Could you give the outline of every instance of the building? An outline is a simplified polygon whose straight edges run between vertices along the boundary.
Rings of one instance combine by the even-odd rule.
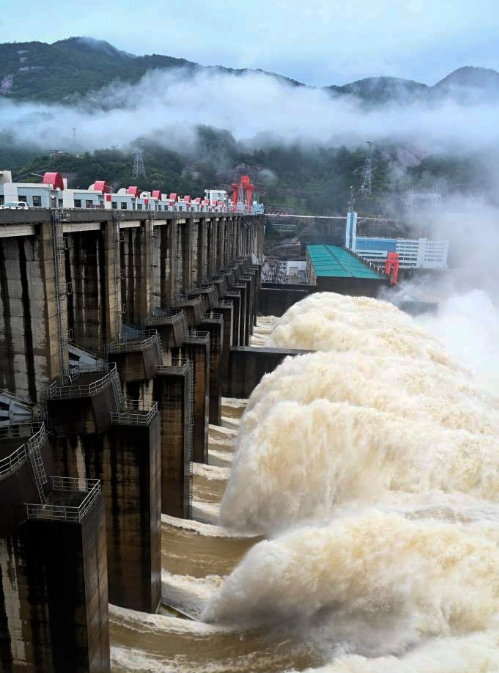
[[[114,193],[109,183],[104,180],[97,180],[86,189],[79,188],[73,189],[68,188],[66,179],[63,179],[61,174],[48,172],[43,175],[41,183],[23,183],[13,182],[11,170],[0,171],[0,207],[9,202],[25,202],[29,208],[101,209],[177,212],[236,212],[228,199],[227,192],[220,190],[205,190],[205,198],[192,198],[188,195],[181,197],[175,193],[164,194],[159,190],[141,191],[138,186],[121,187]],[[254,201],[250,209],[243,210],[249,214],[264,214],[264,205]]]
[[[307,279],[306,262],[301,260],[293,260],[281,261],[277,258],[265,257],[262,267],[262,280],[265,282],[291,284],[307,284]]]
[[[430,240],[426,238],[413,239],[370,237],[358,236],[356,231],[357,221],[357,213],[350,211],[347,216],[345,235],[345,247],[355,253],[363,259],[378,266],[384,266],[388,253],[393,252],[398,253],[400,268],[405,269],[447,269],[449,246],[449,240]]]
[[[361,259],[350,251],[342,247],[329,245],[314,245],[307,246],[306,259],[308,283],[317,287],[317,291],[332,292],[354,296],[367,296],[376,297],[381,288],[389,285],[389,278],[383,273],[377,271],[375,267]]]

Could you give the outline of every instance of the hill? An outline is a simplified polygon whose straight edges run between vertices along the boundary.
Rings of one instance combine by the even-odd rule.
[[[402,102],[407,103],[411,102],[417,98],[421,99],[426,95],[431,87],[415,81],[392,77],[371,77],[349,83],[340,87],[334,86],[328,88],[335,93],[342,95],[352,95],[366,102],[373,104],[384,104],[390,102]]]
[[[186,77],[202,69],[214,70],[235,75],[240,75],[247,71],[221,67],[217,66],[206,68],[188,60],[155,54],[143,56],[137,56],[118,50],[107,42],[84,37],[74,37],[50,44],[40,42],[12,43],[0,44],[0,94],[17,100],[30,101],[63,102],[69,103],[105,87],[116,81],[132,83],[136,83],[148,72],[155,70],[168,70],[182,68]],[[293,85],[300,85],[293,80],[274,75]]]
[[[138,56],[121,51],[107,42],[85,37],[73,37],[50,44],[41,42],[9,43],[0,44],[0,95],[16,100],[72,103],[91,94],[92,102],[98,102],[96,92],[114,82],[136,83],[147,73],[154,70],[168,70],[181,68],[185,78],[204,70],[230,74],[237,76],[250,72],[262,72],[292,86],[309,86],[295,80],[261,70],[234,69],[221,66],[202,66],[189,60],[157,54]],[[394,102],[404,104],[419,100],[432,100],[445,95],[461,102],[496,100],[499,96],[499,73],[491,70],[466,66],[457,70],[432,86],[411,80],[392,77],[370,77],[340,86],[331,85],[323,89],[333,96],[353,96],[370,106]]]

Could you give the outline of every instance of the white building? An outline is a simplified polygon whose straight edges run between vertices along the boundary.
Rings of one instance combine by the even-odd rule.
[[[12,175],[11,171],[0,171],[0,205],[10,201],[14,201],[26,203],[30,208],[43,207],[41,208],[58,207],[63,207],[63,197],[64,183],[59,173],[45,173],[42,183],[14,183],[12,180]]]
[[[351,250],[364,259],[380,266],[384,266],[388,252],[396,252],[399,257],[400,268],[443,269],[447,268],[449,245],[449,240],[430,240],[426,238],[414,239],[371,237],[358,236],[356,232],[357,220],[357,212],[348,212],[345,234],[345,247]]]

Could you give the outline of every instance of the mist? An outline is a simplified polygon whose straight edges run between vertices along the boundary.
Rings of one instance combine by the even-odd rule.
[[[192,150],[195,142],[195,127],[201,124],[229,130],[235,139],[251,146],[275,142],[325,146],[343,145],[354,148],[368,140],[381,143],[386,140],[415,145],[421,153],[478,151],[499,141],[499,129],[496,122],[499,103],[478,101],[461,105],[450,97],[431,102],[416,101],[406,104],[389,104],[368,110],[356,96],[336,96],[324,90],[301,86],[296,87],[263,73],[248,73],[238,76],[212,71],[203,71],[192,74],[181,69],[174,71],[151,71],[136,85],[116,83],[91,95],[72,105],[51,105],[43,103],[18,103],[3,97],[0,101],[0,131],[9,134],[16,143],[33,145],[42,149],[70,149],[72,140],[72,129],[76,128],[79,149],[88,151],[116,146],[125,147],[139,136],[152,139],[161,146],[186,152]]]

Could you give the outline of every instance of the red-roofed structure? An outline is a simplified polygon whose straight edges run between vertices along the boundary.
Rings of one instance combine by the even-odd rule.
[[[110,184],[106,181],[96,181],[94,184],[94,191],[98,191],[102,193],[102,194],[106,194],[111,192]]]
[[[53,189],[57,189],[64,190],[64,184],[63,179],[61,173],[53,172],[45,172],[43,179],[43,184],[50,185]]]

